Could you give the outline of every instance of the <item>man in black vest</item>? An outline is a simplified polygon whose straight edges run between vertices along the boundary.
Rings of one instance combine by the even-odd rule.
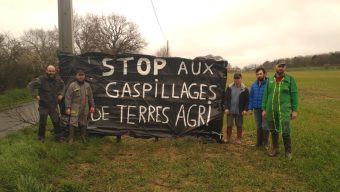
[[[37,78],[33,80],[27,85],[30,90],[32,95],[38,100],[39,104],[39,124],[38,139],[43,143],[45,139],[45,129],[48,115],[50,116],[54,129],[55,138],[58,140],[61,139],[60,131],[59,118],[59,113],[58,102],[63,98],[64,88],[64,83],[60,77],[56,76],[56,69],[54,65],[49,65],[46,70],[46,74],[42,75]]]

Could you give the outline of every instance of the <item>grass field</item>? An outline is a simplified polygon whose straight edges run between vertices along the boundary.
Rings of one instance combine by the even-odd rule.
[[[241,146],[233,143],[225,145],[212,143],[204,144],[199,140],[194,138],[161,139],[157,142],[127,137],[123,137],[123,143],[116,143],[114,137],[107,137],[101,138],[91,137],[86,145],[78,141],[74,144],[57,143],[52,140],[52,135],[43,145],[36,140],[36,127],[28,128],[0,140],[0,191],[146,191],[263,191],[340,191],[340,87],[340,71],[318,70],[314,71],[296,71],[288,72],[296,78],[300,93],[300,105],[298,119],[293,122],[292,144],[293,148],[293,160],[289,161],[284,158],[282,142],[280,139],[280,148],[281,154],[275,158],[268,157],[265,151],[254,147],[256,136],[255,124],[252,116],[245,117],[245,130],[244,141]],[[244,73],[244,81],[248,87],[256,75],[252,73]],[[232,137],[235,138],[235,130]]]
[[[13,107],[14,106],[21,104],[26,102],[33,101],[33,99],[29,92],[29,90],[25,88],[21,89],[15,89],[7,91],[3,92],[5,93],[0,94],[0,110]]]

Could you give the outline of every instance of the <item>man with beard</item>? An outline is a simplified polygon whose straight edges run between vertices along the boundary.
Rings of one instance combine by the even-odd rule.
[[[279,60],[274,67],[276,72],[274,76],[268,78],[266,86],[263,97],[262,107],[263,111],[262,115],[267,118],[267,123],[272,134],[272,145],[273,149],[269,156],[277,156],[279,153],[279,147],[278,143],[279,133],[282,132],[282,136],[285,149],[285,156],[290,160],[292,159],[291,150],[291,131],[290,120],[294,120],[297,116],[298,104],[298,91],[295,79],[291,76],[285,73],[286,65],[285,60]]]
[[[95,109],[94,108],[94,102],[93,95],[91,87],[89,83],[85,82],[85,74],[83,70],[78,70],[75,77],[76,81],[72,82],[69,86],[66,92],[65,97],[65,110],[66,108],[65,114],[70,115],[69,126],[69,143],[73,143],[74,139],[75,132],[75,128],[79,126],[83,142],[86,142],[86,132],[88,121],[88,112],[93,113]]]
[[[262,99],[265,87],[266,87],[266,70],[261,67],[256,69],[256,75],[257,79],[255,80],[251,86],[250,92],[249,95],[249,105],[248,109],[250,110],[250,113],[253,109],[257,130],[257,139],[256,146],[259,147],[265,147],[265,149],[268,149],[268,145],[269,131],[267,124],[265,120],[262,116]]]
[[[47,120],[48,115],[50,116],[54,129],[55,139],[62,139],[60,135],[59,114],[58,102],[63,98],[64,88],[64,83],[60,77],[56,76],[56,68],[52,65],[48,65],[46,70],[46,74],[42,75],[37,78],[33,80],[27,85],[30,90],[32,95],[38,100],[39,104],[39,125],[38,138],[41,142],[45,142],[45,131]]]

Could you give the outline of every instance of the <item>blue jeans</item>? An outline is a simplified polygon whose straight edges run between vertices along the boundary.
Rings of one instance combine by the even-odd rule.
[[[263,110],[261,109],[254,109],[254,116],[256,124],[257,129],[259,129],[265,131],[269,131],[269,129],[267,125],[266,121],[262,116],[262,114]]]

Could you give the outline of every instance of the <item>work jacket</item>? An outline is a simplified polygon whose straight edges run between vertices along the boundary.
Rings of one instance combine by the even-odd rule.
[[[58,76],[53,77],[55,78],[51,78],[46,74],[44,74],[33,80],[28,84],[28,88],[30,89],[32,96],[37,97],[35,96],[40,96],[39,105],[41,107],[56,107],[58,103],[58,95],[63,95],[64,91],[64,83],[62,79]]]
[[[288,74],[284,74],[283,78],[280,82],[276,82],[275,76],[269,77],[267,81],[263,97],[262,104],[262,109],[266,111],[267,121],[273,121],[273,118],[277,117],[281,121],[289,121],[291,118],[291,112],[293,111],[297,112],[298,108],[298,91],[296,82],[294,78]]]

